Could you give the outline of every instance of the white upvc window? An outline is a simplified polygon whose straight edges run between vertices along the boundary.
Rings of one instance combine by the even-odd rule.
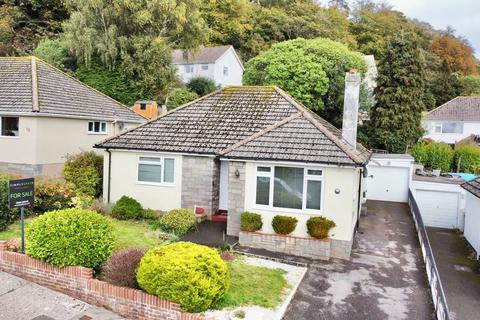
[[[229,69],[228,66],[224,66],[223,69],[223,74],[224,76],[228,76]]]
[[[103,121],[89,121],[88,124],[88,133],[93,134],[107,134],[107,123]]]
[[[204,71],[208,71],[209,67],[209,65],[207,64],[202,64],[201,69]]]
[[[446,121],[442,123],[441,122],[442,128],[442,133],[463,133],[463,124],[462,122],[454,121]]]
[[[434,133],[442,133],[442,124],[441,122],[438,122],[434,123]]]
[[[18,137],[19,135],[19,117],[4,116],[0,116],[0,136],[3,137]]]
[[[138,156],[137,183],[142,184],[167,185],[173,186],[175,182],[174,180],[175,172],[175,158],[152,156]]]
[[[194,69],[194,65],[192,64],[188,64],[186,65],[185,66],[185,73],[193,73]]]
[[[323,195],[323,169],[319,168],[287,166],[279,166],[257,165],[256,172],[255,205],[260,208],[277,208],[283,210],[298,210],[307,211],[318,213],[322,211]]]

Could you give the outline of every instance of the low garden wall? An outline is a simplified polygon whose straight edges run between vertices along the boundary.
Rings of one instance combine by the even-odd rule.
[[[200,315],[181,312],[179,305],[135,289],[117,286],[93,278],[93,271],[89,268],[75,266],[59,268],[19,253],[7,251],[6,241],[0,241],[0,270],[71,296],[83,301],[97,306],[104,307],[128,319],[162,319],[173,320],[177,319],[188,320],[202,320],[207,319]]]
[[[239,236],[239,243],[243,246],[267,250],[271,251],[316,259],[328,260],[331,255],[331,239],[318,239],[307,237],[300,237],[288,235],[262,233],[258,232],[254,232],[240,231]]]

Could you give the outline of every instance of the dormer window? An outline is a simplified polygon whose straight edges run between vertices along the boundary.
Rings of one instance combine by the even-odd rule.
[[[88,124],[88,133],[91,134],[106,134],[107,132],[107,123],[102,121],[89,121]]]

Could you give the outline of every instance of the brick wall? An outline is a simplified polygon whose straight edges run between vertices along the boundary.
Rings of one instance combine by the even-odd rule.
[[[331,256],[330,251],[331,240],[329,239],[322,240],[313,238],[301,237],[287,235],[271,234],[256,232],[250,232],[240,231],[239,240],[240,245],[248,247],[263,249],[275,252],[277,252],[316,259],[328,260]]]
[[[88,303],[106,308],[128,319],[143,319],[148,320],[153,319],[180,320],[202,320],[206,317],[195,314],[182,313],[178,304],[168,301],[135,289],[116,286],[93,278],[92,269],[81,267],[69,267],[59,268],[18,253],[6,251],[6,241],[0,241],[0,269],[6,272],[66,294]]]

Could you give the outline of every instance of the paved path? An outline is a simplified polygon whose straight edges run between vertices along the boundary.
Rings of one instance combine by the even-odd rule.
[[[29,320],[33,319],[38,320],[75,320],[83,318],[82,320],[117,320],[122,318],[115,314],[102,308],[92,306],[81,301],[14,276],[4,272],[0,271],[0,319],[17,320]]]
[[[465,239],[455,230],[436,228],[427,228],[427,232],[430,240],[435,259],[452,317],[456,320],[463,320],[480,319],[480,282],[479,265],[474,256]]]
[[[386,202],[368,201],[368,215],[361,218],[360,227],[350,262],[334,259],[328,262],[310,261],[309,270],[287,311],[284,319],[289,320],[311,319],[320,320],[333,320],[366,319],[370,320],[385,319],[401,320],[406,319],[434,319],[427,281],[413,222],[406,204]]]

